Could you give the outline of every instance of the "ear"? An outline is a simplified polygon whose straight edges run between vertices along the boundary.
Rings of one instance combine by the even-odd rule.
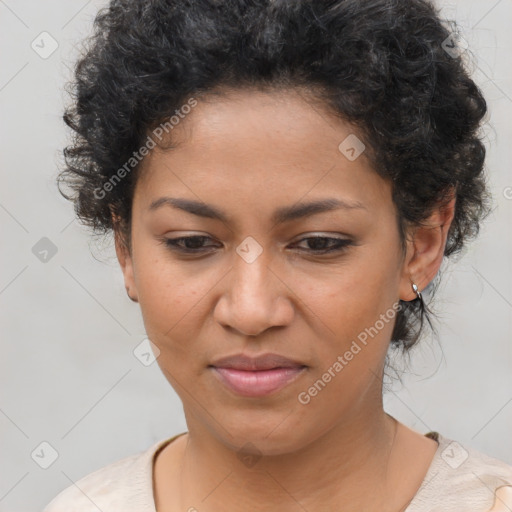
[[[121,235],[119,227],[119,219],[113,215],[113,219],[115,242],[115,248],[117,257],[123,273],[125,286],[127,293],[130,299],[135,302],[138,302],[138,295],[134,277],[134,273],[132,257],[124,239]]]
[[[403,268],[399,291],[401,300],[408,301],[415,299],[417,295],[412,288],[412,281],[416,284],[420,292],[424,290],[436,275],[442,263],[448,232],[454,217],[456,197],[453,192],[450,201],[443,206],[437,207],[426,221],[420,226],[414,228],[407,243],[407,250]]]

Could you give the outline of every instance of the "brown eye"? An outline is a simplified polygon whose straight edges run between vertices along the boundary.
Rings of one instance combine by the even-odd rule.
[[[300,241],[301,243],[306,241],[308,246],[305,250],[310,252],[319,254],[345,250],[349,245],[352,245],[352,241],[348,239],[343,238],[327,237],[317,236],[319,237],[310,237],[304,238]]]
[[[186,253],[196,253],[208,251],[213,247],[212,245],[208,246],[203,245],[206,240],[213,240],[207,236],[197,236],[184,237],[172,238],[167,238],[163,239],[164,243],[168,247],[172,250],[178,251]]]

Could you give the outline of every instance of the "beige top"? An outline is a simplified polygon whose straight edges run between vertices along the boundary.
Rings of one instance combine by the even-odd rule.
[[[512,510],[512,466],[448,439],[435,432],[429,432],[426,436],[436,440],[439,445],[422,484],[404,512],[500,512],[508,512]],[[153,490],[153,466],[155,457],[158,452],[184,432],[168,439],[158,441],[147,450],[124,458],[101,468],[85,476],[58,494],[46,507],[42,512],[126,512],[156,512]]]

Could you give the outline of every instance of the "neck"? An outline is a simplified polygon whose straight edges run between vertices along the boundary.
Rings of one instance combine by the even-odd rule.
[[[239,453],[228,446],[198,424],[189,421],[189,435],[178,465],[181,470],[179,477],[180,510],[197,510],[203,512],[241,510],[241,505],[254,512],[268,510],[269,505],[282,511],[296,511],[299,504],[308,511],[336,509],[335,505],[342,505],[345,511],[368,509],[368,504],[383,503],[389,469],[390,458],[397,430],[397,422],[380,408],[377,412],[373,410],[364,411],[338,424],[299,450],[279,455],[265,455],[242,461]]]

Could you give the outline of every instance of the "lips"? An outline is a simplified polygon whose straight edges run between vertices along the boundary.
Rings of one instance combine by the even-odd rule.
[[[252,358],[242,354],[226,357],[214,362],[210,367],[217,378],[232,391],[242,396],[255,397],[268,395],[276,392],[290,383],[306,370],[307,366],[278,354],[267,354]]]
[[[262,370],[267,370],[277,368],[295,368],[305,366],[303,364],[276,354],[266,354],[255,357],[250,357],[243,354],[237,354],[239,355],[229,356],[215,361],[211,366],[223,368],[230,368],[238,370],[251,370],[255,371]]]

